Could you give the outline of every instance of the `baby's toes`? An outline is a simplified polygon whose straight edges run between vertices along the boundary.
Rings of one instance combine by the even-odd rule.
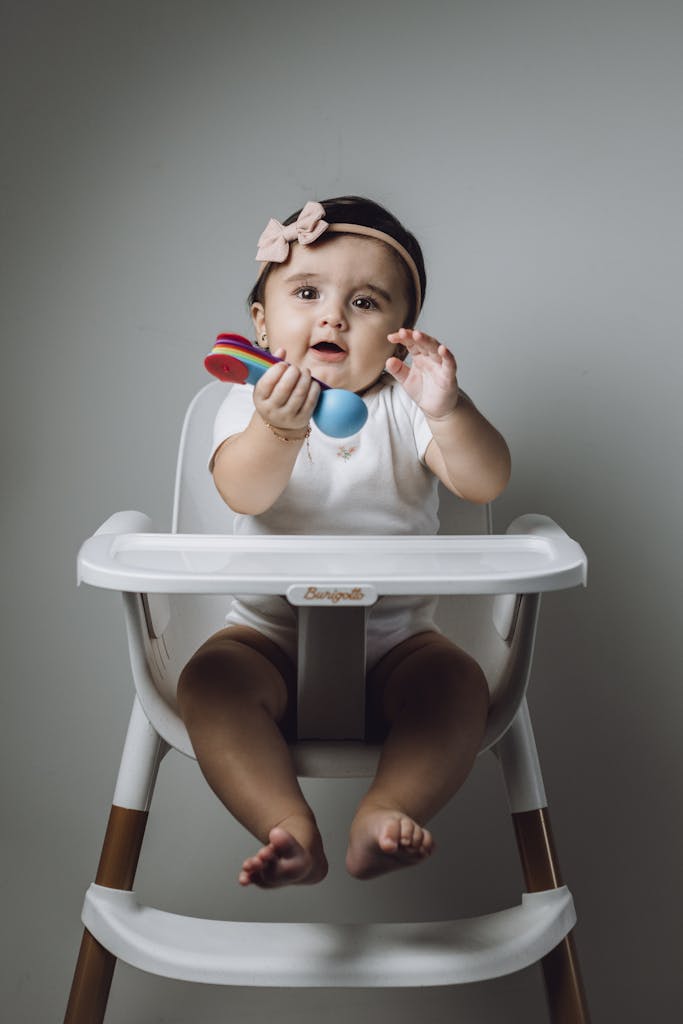
[[[423,832],[422,828],[410,818],[406,817],[401,820],[400,843],[401,847],[407,852],[411,852],[418,849],[421,845]]]
[[[396,819],[390,819],[385,824],[379,840],[379,846],[385,852],[390,853],[394,853],[402,843],[402,824],[400,820]]]
[[[434,841],[430,831],[424,828],[420,850],[421,855],[426,856],[430,855],[433,851],[434,847]]]
[[[255,858],[261,868],[265,869],[274,863],[277,859],[277,854],[275,849],[271,843],[261,849],[258,853]]]
[[[261,871],[269,865],[274,859],[274,851],[268,846],[259,850],[258,853],[246,859],[243,864],[243,870],[251,874]]]

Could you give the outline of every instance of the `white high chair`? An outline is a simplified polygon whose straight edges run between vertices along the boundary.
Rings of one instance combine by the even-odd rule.
[[[517,519],[504,536],[490,536],[490,510],[458,501],[458,536],[418,537],[232,537],[230,512],[217,495],[206,466],[215,414],[230,386],[214,382],[198,393],[187,412],[180,444],[171,534],[152,533],[149,518],[137,512],[121,512],[108,519],[78,553],[79,582],[122,591],[136,693],[96,881],[87,891],[82,914],[85,929],[65,1019],[68,1024],[97,1024],[103,1020],[116,959],[161,976],[204,983],[288,987],[349,987],[450,985],[498,977],[542,961],[552,1021],[556,1024],[586,1024],[589,1018],[571,934],[576,918],[571,894],[561,880],[550,831],[544,788],[525,698],[541,593],[586,583],[586,559],[582,549],[548,518],[532,515]],[[158,767],[170,747],[193,757],[192,745],[174,706],[178,672],[202,641],[222,626],[229,593],[284,594],[298,611],[299,627],[298,740],[292,748],[301,777],[350,777],[373,774],[377,751],[364,742],[364,627],[367,610],[379,596],[395,594],[491,595],[472,610],[465,595],[448,602],[458,624],[458,641],[483,665],[494,697],[483,748],[500,758],[527,889],[518,906],[481,917],[449,922],[354,925],[224,922],[187,918],[139,905],[132,887]]]

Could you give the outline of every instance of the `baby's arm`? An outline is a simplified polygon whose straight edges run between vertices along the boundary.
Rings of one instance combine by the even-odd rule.
[[[288,483],[298,454],[307,436],[309,421],[318,400],[321,388],[308,372],[286,363],[277,363],[260,378],[254,389],[255,412],[245,430],[227,439],[218,450],[214,458],[213,475],[216,486],[224,501],[237,513],[257,515],[271,507]]]
[[[469,501],[485,503],[497,497],[506,486],[510,473],[510,453],[505,440],[458,388],[456,362],[451,352],[433,338],[418,331],[404,329],[388,337],[391,342],[406,345],[413,363],[409,366],[394,358],[389,359],[386,367],[424,412],[433,436],[425,455],[426,464],[452,492]]]

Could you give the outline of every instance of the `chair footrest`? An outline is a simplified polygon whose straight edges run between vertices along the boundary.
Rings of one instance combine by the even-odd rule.
[[[412,987],[459,984],[494,978],[520,970],[538,961],[564,938],[577,921],[572,897],[567,887],[523,895],[521,905],[488,915],[456,921],[418,923],[360,924],[228,922],[179,916],[140,905],[134,892],[111,889],[93,884],[86,894],[82,917],[84,925],[107,950],[131,965],[154,974],[186,981],[265,987]]]

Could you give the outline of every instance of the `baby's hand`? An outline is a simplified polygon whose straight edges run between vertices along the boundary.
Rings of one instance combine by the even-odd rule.
[[[394,356],[386,362],[386,369],[402,386],[428,417],[438,419],[448,416],[457,406],[459,394],[456,362],[451,352],[435,339],[419,331],[403,328],[398,332],[388,335],[388,340],[395,344],[404,344],[411,357],[411,366],[407,365]]]
[[[320,384],[313,380],[308,370],[301,370],[294,365],[283,362],[272,365],[259,380],[254,389],[254,405],[261,418],[272,426],[283,431],[298,431],[305,430],[316,406],[320,393]],[[274,354],[281,358],[285,355],[284,350],[279,350]]]

